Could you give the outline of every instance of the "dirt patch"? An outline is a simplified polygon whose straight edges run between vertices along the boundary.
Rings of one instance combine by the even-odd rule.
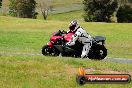
[[[85,68],[86,74],[93,74],[97,73],[102,74],[128,74],[132,75],[132,71],[126,71],[128,72],[124,71],[117,71],[110,69],[103,69],[89,68]],[[78,75],[79,68],[72,67],[68,65],[65,65],[65,70],[68,74],[69,78],[70,77],[74,75],[74,77],[77,73]]]
[[[101,74],[132,74],[132,71],[126,71],[128,72],[122,71],[116,71],[109,69],[101,69],[89,68],[85,68],[87,73],[93,73],[99,71],[97,72],[101,72]]]

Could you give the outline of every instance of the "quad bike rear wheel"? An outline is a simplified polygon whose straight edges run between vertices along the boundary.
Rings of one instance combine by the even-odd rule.
[[[89,59],[101,60],[105,58],[107,55],[107,50],[104,45],[96,45],[96,46],[93,51],[88,57],[89,57]]]

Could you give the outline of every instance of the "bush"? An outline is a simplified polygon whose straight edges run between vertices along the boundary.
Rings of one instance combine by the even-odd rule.
[[[130,5],[123,5],[125,6],[121,6],[118,11],[117,14],[117,18],[118,22],[125,23],[125,22],[128,23],[132,22],[132,9]]]
[[[37,4],[35,0],[8,0],[10,1],[9,10],[10,8],[9,13],[11,16],[12,16],[24,18],[36,18],[37,13],[35,12],[36,4]]]
[[[111,22],[111,18],[113,14],[116,10],[118,7],[118,2],[116,0],[112,1],[114,0],[84,0],[83,5],[84,3],[84,12],[85,10],[84,20],[88,22],[88,21],[93,22],[93,21],[96,22]]]

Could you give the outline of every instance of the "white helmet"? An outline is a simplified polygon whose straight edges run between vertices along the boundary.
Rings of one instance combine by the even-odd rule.
[[[78,22],[75,20],[70,22],[70,26],[69,27],[70,31],[75,31],[78,26]]]

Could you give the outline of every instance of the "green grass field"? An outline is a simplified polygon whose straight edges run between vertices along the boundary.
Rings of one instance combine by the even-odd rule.
[[[3,88],[81,88],[90,88],[88,87],[97,88],[131,88],[132,84],[132,83],[128,84],[89,84],[82,86],[78,85],[75,80],[78,69],[78,67],[82,67],[81,66],[88,68],[94,68],[97,70],[102,70],[107,69],[108,71],[108,72],[105,72],[107,74],[110,73],[109,71],[118,71],[120,73],[126,73],[132,74],[132,73],[130,73],[132,68],[132,65],[122,64],[106,62],[97,61],[85,60],[70,58],[52,57],[33,56],[1,56],[0,59],[0,87]],[[90,73],[98,74],[105,73],[101,71],[94,71],[92,72],[87,72]]]
[[[77,10],[68,12],[63,13],[51,14],[46,18],[49,20],[54,20],[57,21],[55,20],[60,21],[70,21],[74,19],[75,19],[79,21],[83,21],[83,13],[85,13],[81,10]],[[42,15],[39,14],[38,17],[38,19],[43,19]]]
[[[0,41],[0,52],[12,53],[15,52],[22,52],[37,53],[41,53],[41,47],[48,42],[50,37],[52,33],[60,29],[68,30],[69,21],[50,20],[48,21],[40,20],[24,19],[20,19],[9,17],[2,17],[1,15],[0,20],[0,36],[1,34]],[[132,34],[132,28],[131,30],[132,25],[131,23],[125,24],[109,23],[111,24],[105,23],[86,23],[82,21],[80,21],[80,25],[84,28],[93,36],[99,35],[104,36],[107,38],[106,42],[106,46],[108,50],[108,57],[130,58],[132,58],[132,37],[131,32]],[[67,18],[66,16],[65,18]]]
[[[66,13],[64,17],[63,14],[53,15],[48,18],[50,19],[46,21],[42,20],[23,19],[19,18],[8,17],[0,16],[0,88],[81,88],[79,87],[86,88],[131,88],[132,86],[132,82],[129,84],[89,84],[82,86],[78,85],[75,81],[76,74],[79,67],[94,68],[95,70],[99,70],[101,71],[88,72],[91,73],[104,73],[103,70],[107,70],[106,74],[111,73],[108,71],[115,71],[121,73],[128,73],[132,76],[132,65],[130,64],[123,64],[111,62],[100,61],[88,60],[86,59],[82,60],[78,58],[76,60],[75,58],[57,57],[35,56],[34,54],[40,54],[41,54],[41,50],[42,46],[48,42],[52,32],[56,31],[59,29],[63,29],[67,30],[69,22],[72,18],[68,18],[71,16],[75,17],[74,16],[72,12],[68,13]],[[121,58],[132,58],[132,34],[131,36],[132,30],[132,24],[128,24],[106,23],[86,23],[81,20],[79,20],[82,27],[84,27],[90,34],[94,36],[97,35],[101,35],[106,36],[107,40],[106,42],[106,46],[108,50],[108,57]],[[79,13],[77,13],[81,15],[78,15],[75,19],[80,17],[82,15]],[[27,55],[29,54],[33,54],[33,55]]]

